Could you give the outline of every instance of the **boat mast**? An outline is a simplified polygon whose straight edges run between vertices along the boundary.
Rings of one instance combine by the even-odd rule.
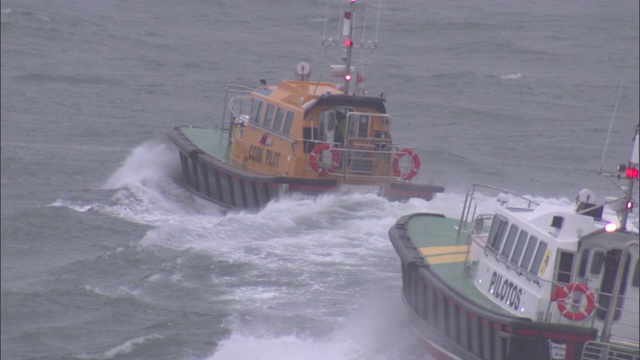
[[[622,213],[620,220],[620,225],[622,230],[626,230],[627,223],[629,212],[632,210],[633,206],[632,194],[634,186],[634,181],[638,181],[639,161],[639,137],[640,125],[637,125],[635,130],[634,145],[630,159],[625,169],[627,179],[628,179],[624,202],[625,209]]]
[[[353,21],[355,13],[355,0],[350,0],[350,7],[349,11],[344,11],[343,24],[343,30],[342,35],[347,37],[344,42],[346,50],[345,62],[344,89],[344,94],[348,94],[350,81],[352,77],[351,70],[351,61],[353,45],[353,41],[352,37],[353,33]]]

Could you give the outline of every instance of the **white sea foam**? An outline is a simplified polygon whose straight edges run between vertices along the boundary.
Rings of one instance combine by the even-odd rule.
[[[179,166],[175,150],[165,143],[156,140],[146,142],[135,148],[122,164],[109,178],[102,186],[103,190],[114,192],[110,203],[82,203],[60,199],[49,205],[66,207],[79,212],[94,210],[106,215],[117,217],[130,221],[155,226],[175,224],[183,224],[198,220],[198,216],[221,216],[225,213],[221,208],[213,204],[196,202],[189,192],[173,180],[172,175],[179,174]]]
[[[500,79],[507,80],[517,80],[521,78],[523,74],[519,73],[515,73],[513,74],[508,74],[499,76]]]
[[[116,358],[116,357],[128,354],[135,350],[138,347],[148,342],[155,340],[163,339],[163,336],[156,334],[152,334],[150,335],[144,336],[136,338],[129,340],[106,351],[98,354],[90,355],[85,354],[81,355],[75,356],[75,358],[85,360],[104,360]]]
[[[87,212],[91,210],[94,206],[95,205],[82,204],[74,201],[70,201],[61,199],[59,199],[48,205],[46,206],[57,207],[65,207],[81,213]]]
[[[107,180],[103,186],[104,189],[118,189],[134,184],[145,184],[152,183],[158,180],[166,177],[176,164],[176,157],[175,150],[171,148],[165,143],[157,141],[148,141],[135,148],[123,163],[121,167]]]
[[[242,359],[265,360],[285,359],[292,360],[322,360],[326,359],[349,360],[423,359],[422,354],[414,342],[408,322],[407,313],[399,294],[379,294],[371,294],[361,301],[359,307],[339,323],[343,324],[327,335],[316,338],[311,338],[296,334],[273,337],[253,333],[247,329],[238,329],[227,339],[220,342],[213,355],[206,360],[227,360]]]

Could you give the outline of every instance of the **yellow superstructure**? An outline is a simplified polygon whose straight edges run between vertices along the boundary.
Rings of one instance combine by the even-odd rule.
[[[249,170],[272,175],[310,178],[333,177],[342,182],[362,183],[365,179],[389,179],[397,177],[392,168],[392,156],[397,149],[393,149],[389,127],[390,117],[385,113],[384,98],[343,94],[337,86],[331,83],[295,80],[284,80],[275,86],[262,86],[247,96],[237,97],[231,101],[236,103],[231,141],[230,157],[239,164]],[[314,153],[315,148],[322,153]]]

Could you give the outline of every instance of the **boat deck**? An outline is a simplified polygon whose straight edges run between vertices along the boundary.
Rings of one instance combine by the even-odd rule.
[[[214,157],[229,163],[228,151],[229,147],[229,135],[221,130],[220,129],[192,127],[185,126],[180,128],[181,132],[196,146],[205,152]]]
[[[510,314],[492,302],[476,288],[471,277],[465,269],[465,263],[468,246],[467,242],[468,232],[463,230],[458,233],[457,228],[460,221],[427,214],[416,214],[409,219],[407,226],[407,231],[413,244],[420,252],[433,271],[458,292],[462,295],[489,309],[509,315]]]

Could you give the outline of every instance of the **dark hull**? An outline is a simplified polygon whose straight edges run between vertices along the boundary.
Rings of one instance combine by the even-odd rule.
[[[198,196],[229,209],[259,209],[263,207],[270,201],[292,191],[299,193],[314,194],[335,190],[337,183],[331,180],[310,180],[255,174],[232,166],[197,147],[176,128],[173,132],[169,133],[169,138],[178,146],[184,185]]]
[[[444,192],[444,187],[430,184],[406,183],[389,183],[384,190],[384,197],[392,201],[404,201],[413,198],[419,198],[428,201],[432,200],[436,193],[440,193]]]
[[[413,215],[409,215],[399,219],[389,231],[390,240],[400,257],[404,299],[414,315],[416,333],[425,350],[437,359],[481,359],[502,360],[506,359],[529,360],[538,360],[551,359],[550,342],[566,346],[566,359],[579,359],[586,342],[596,339],[597,332],[595,329],[538,322],[494,311],[465,296],[433,270],[410,240],[407,230],[407,223]]]
[[[340,191],[340,184],[334,179],[309,179],[256,174],[231,165],[229,161],[225,161],[227,147],[222,147],[214,154],[197,146],[177,127],[167,135],[178,146],[181,165],[181,169],[184,185],[196,195],[229,209],[259,209],[265,206],[269,202],[286,194],[293,194],[316,195]],[[421,198],[430,201],[436,193],[445,191],[443,187],[429,184],[389,183],[382,190],[382,195],[391,200],[406,200],[410,198]]]

